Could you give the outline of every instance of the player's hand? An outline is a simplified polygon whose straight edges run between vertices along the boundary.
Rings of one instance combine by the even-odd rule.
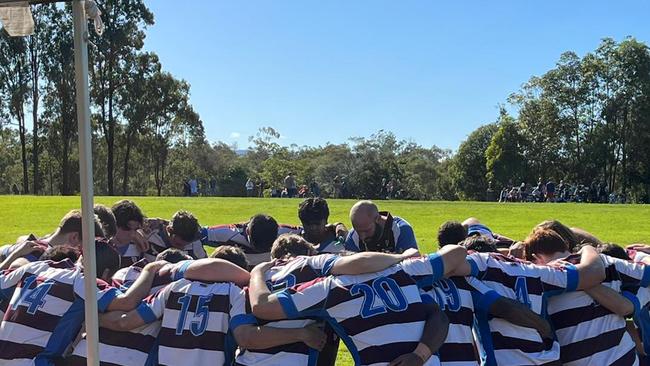
[[[258,264],[258,265],[254,267],[253,271],[260,271],[263,273],[267,272],[270,269],[275,265],[275,261],[270,261],[266,262],[262,262]]]
[[[401,255],[403,259],[406,259],[415,257],[419,257],[422,255],[421,254],[418,249],[414,248],[407,248]]]
[[[520,242],[516,242],[509,247],[508,254],[510,256],[521,259],[525,259],[525,247],[524,243],[519,241]]]
[[[345,225],[341,223],[338,223],[335,228],[335,233],[337,238],[338,237],[346,238],[348,234],[348,231]]]
[[[425,361],[416,354],[414,353],[409,353],[400,356],[391,362],[388,366],[420,366],[424,365]]]
[[[650,247],[649,245],[637,243],[637,244],[628,245],[626,248],[628,250],[634,250],[640,252],[647,253],[645,254],[650,254]]]
[[[324,347],[327,341],[327,337],[323,330],[319,326],[314,324],[302,329],[302,342],[311,348],[321,351]]]
[[[148,234],[155,231],[159,231],[164,229],[164,227],[168,225],[168,221],[161,218],[146,218],[145,221],[143,228],[143,231]]]
[[[141,253],[142,252],[146,252],[150,249],[150,245],[147,238],[145,237],[144,233],[139,230],[135,233],[133,241],[137,246]]]
[[[33,241],[26,241],[22,243],[21,243],[16,250],[12,254],[17,258],[22,257],[29,254],[33,252],[44,252],[45,248],[41,245]]]
[[[144,267],[144,271],[145,270],[155,273],[159,272],[165,265],[169,264],[169,262],[162,260],[157,260],[159,261],[152,262],[148,264]]]

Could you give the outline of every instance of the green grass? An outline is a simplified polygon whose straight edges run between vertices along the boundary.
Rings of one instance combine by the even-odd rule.
[[[534,225],[546,219],[555,218],[570,226],[578,226],[591,232],[602,240],[623,245],[638,242],[650,242],[650,206],[638,205],[556,204],[509,204],[466,202],[436,202],[378,201],[381,210],[387,210],[409,221],[413,227],[420,247],[426,251],[435,250],[436,231],[440,224],[447,220],[461,220],[474,215],[498,233],[517,239],[525,237]],[[185,209],[193,212],[203,226],[244,221],[255,213],[262,212],[271,214],[281,223],[298,224],[297,209],[300,199],[197,198],[151,197],[132,197],[148,216],[168,218],[178,209]],[[0,235],[0,243],[11,243],[20,235],[31,232],[41,235],[51,232],[57,225],[61,217],[69,210],[80,206],[80,197],[0,196],[0,221],[5,225]],[[349,226],[348,211],[354,200],[329,200],[330,212],[330,222],[340,221]],[[119,197],[96,197],[95,202],[110,205]]]
[[[554,218],[570,226],[577,226],[591,232],[602,240],[624,245],[639,242],[650,242],[650,206],[634,205],[558,204],[508,204],[465,202],[435,202],[379,201],[379,208],[406,219],[413,226],[420,248],[424,251],[434,251],[437,246],[435,242],[437,228],[446,220],[462,220],[470,216],[476,217],[497,232],[515,239],[521,239],[526,236],[534,225],[544,220]],[[297,211],[299,199],[199,198],[145,197],[132,197],[149,217],[169,218],[178,208],[192,211],[203,225],[210,225],[240,222],[259,212],[271,214],[281,223],[298,224]],[[70,197],[0,196],[0,221],[5,226],[0,235],[0,243],[12,243],[18,236],[28,233],[42,235],[50,232],[57,226],[60,219],[67,211],[80,206],[80,197]],[[329,200],[330,212],[330,222],[342,221],[349,226],[348,210],[355,201],[349,200]],[[338,365],[352,365],[352,359],[343,346],[337,361]],[[95,202],[110,205],[119,197],[96,197]]]

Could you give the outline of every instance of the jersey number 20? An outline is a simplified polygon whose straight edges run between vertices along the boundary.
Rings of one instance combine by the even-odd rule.
[[[213,296],[199,296],[190,325],[190,331],[195,336],[199,336],[203,334],[207,328],[209,317],[209,303]],[[185,323],[192,298],[192,296],[188,294],[178,299],[178,303],[181,304],[181,308],[176,330],[176,335],[182,335],[185,327]]]
[[[364,298],[360,315],[364,318],[368,318],[377,315],[385,313],[389,310],[396,312],[400,312],[406,310],[408,303],[401,289],[394,279],[386,277],[381,277],[374,280],[372,285],[364,284],[355,284],[350,290],[350,294],[354,296],[362,293]],[[376,296],[380,298],[377,302],[375,299]]]

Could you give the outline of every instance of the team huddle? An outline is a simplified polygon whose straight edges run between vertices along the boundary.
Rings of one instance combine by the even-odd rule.
[[[412,227],[405,219],[380,211],[371,201],[359,201],[350,209],[351,230],[341,223],[329,223],[329,209],[324,198],[309,198],[299,204],[298,217],[302,226],[278,224],[274,218],[260,213],[239,224],[204,226],[188,211],[177,211],[170,219],[146,218],[134,201],[122,200],[110,207],[95,205],[97,300],[100,313],[99,354],[101,365],[279,365],[335,365],[340,341],[346,345],[356,365],[450,365],[645,365],[650,340],[650,247],[638,244],[627,249],[602,242],[588,232],[553,221],[540,222],[522,242],[499,235],[475,218],[444,223],[438,230],[438,252],[420,254]],[[86,365],[84,305],[85,294],[81,247],[81,212],[74,210],[65,215],[53,233],[40,237],[29,234],[0,249],[0,365]],[[208,257],[205,246],[215,248]]]

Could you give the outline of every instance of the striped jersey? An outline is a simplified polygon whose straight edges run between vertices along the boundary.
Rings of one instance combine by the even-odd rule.
[[[495,253],[474,253],[467,256],[472,270],[472,275],[482,281],[485,285],[494,290],[501,296],[515,300],[529,306],[531,310],[541,316],[545,315],[545,298],[552,295],[575,290],[578,283],[578,272],[572,265],[560,268],[548,266],[540,266]],[[482,365],[559,365],[560,347],[557,341],[544,341],[535,329],[515,325],[501,318],[492,318],[488,316],[490,306],[494,298],[486,296],[482,301],[475,303]]]
[[[357,232],[353,229],[350,230],[346,239],[345,246],[346,250],[355,252],[364,251],[376,251],[397,253],[401,253],[410,248],[418,249],[413,229],[407,221],[399,217],[393,216],[387,212],[380,212],[380,215],[386,216],[386,220],[381,237],[375,243],[367,244],[361,241]]]
[[[262,262],[270,260],[270,252],[261,251],[253,247],[246,232],[249,223],[239,223],[241,224],[220,225],[209,227],[203,227],[201,231],[202,244],[215,247],[223,245],[234,245],[239,247],[243,250],[250,265],[254,266]],[[293,234],[302,235],[303,231],[301,227],[283,224],[278,224],[278,236],[284,234]]]
[[[595,365],[637,365],[638,361],[636,355],[634,342],[626,330],[626,322],[625,318],[612,312],[599,304],[583,290],[550,298],[548,302],[548,312],[549,318],[554,327],[561,346],[561,359],[563,364],[568,366]],[[601,254],[600,256],[605,266],[606,279],[601,284],[618,292],[625,286],[647,287],[650,282],[650,267]],[[579,262],[579,255],[566,258],[571,262]]]
[[[160,365],[189,365],[193,366],[230,364],[234,355],[234,343],[227,340],[228,333],[243,324],[249,324],[250,320],[245,315],[245,297],[243,291],[233,283],[207,283],[180,279],[164,287],[145,301],[137,310],[146,323],[152,323],[159,319],[163,319],[158,337],[158,361]]]
[[[132,242],[126,245],[116,245],[115,243],[111,242],[112,245],[115,249],[120,255],[120,268],[125,268],[130,266],[134,264],[143,258],[143,253],[136,244]]]
[[[327,254],[308,257],[302,256],[293,259],[288,262],[275,266],[266,272],[266,280],[270,290],[278,292],[296,285],[310,281],[320,277],[329,275],[332,267],[338,256]],[[237,357],[236,364],[249,366],[258,365],[270,366],[301,365],[314,364],[318,356],[318,351],[311,349],[304,343],[299,342],[266,349],[242,350]],[[315,322],[310,319],[297,319],[274,321],[270,322],[255,318],[247,303],[246,312],[257,324],[277,328],[303,328]]]
[[[84,320],[84,276],[81,268],[68,260],[58,262],[44,261],[30,263],[12,271],[5,271],[0,274],[0,297],[12,299],[0,327],[0,364],[12,366],[40,364],[47,365],[54,365],[54,361],[61,356],[77,335]],[[97,280],[98,310],[103,313],[119,292],[101,280]]]
[[[147,238],[150,245],[150,249],[144,253],[144,257],[150,261],[155,261],[158,254],[169,248],[175,248],[171,245],[169,236],[167,232],[164,228],[154,230],[148,234]],[[207,258],[207,254],[200,239],[194,241],[189,243],[182,248],[177,248],[194,259]]]
[[[421,299],[419,289],[413,276],[428,276],[437,280],[443,272],[442,261],[438,254],[432,256],[408,260],[380,272],[361,275],[349,275],[320,277],[314,280],[283,291],[276,295],[288,319],[294,319],[302,317],[316,317],[327,320],[346,344],[356,365],[386,365],[396,358],[415,349],[422,335],[426,320],[425,305]],[[436,360],[432,356],[425,365],[433,365]]]
[[[155,365],[157,357],[156,339],[160,328],[160,321],[156,321],[129,331],[116,331],[101,327],[99,329],[99,358],[101,366],[111,366],[115,365],[130,366]],[[112,278],[112,286],[125,291],[137,280],[148,261],[143,259],[133,265],[119,270]],[[162,268],[154,279],[150,294],[154,294],[160,289],[173,281],[177,277],[182,277],[182,266],[191,263],[186,261],[179,264],[169,265]],[[87,348],[85,335],[75,347],[72,354],[67,360],[68,366],[86,366]]]
[[[442,366],[478,366],[478,359],[475,351],[474,340],[472,329],[474,321],[474,301],[495,292],[474,277],[453,277],[448,279],[441,279],[436,282],[424,294],[430,296],[446,314],[449,320],[449,330],[446,338],[438,353]]]
[[[646,286],[636,285],[624,282],[622,288],[622,295],[629,299],[634,305],[634,309],[633,320],[638,330],[643,344],[643,348],[646,354],[650,354],[650,289]],[[639,251],[628,250],[628,255],[633,262],[641,262],[650,255]]]

